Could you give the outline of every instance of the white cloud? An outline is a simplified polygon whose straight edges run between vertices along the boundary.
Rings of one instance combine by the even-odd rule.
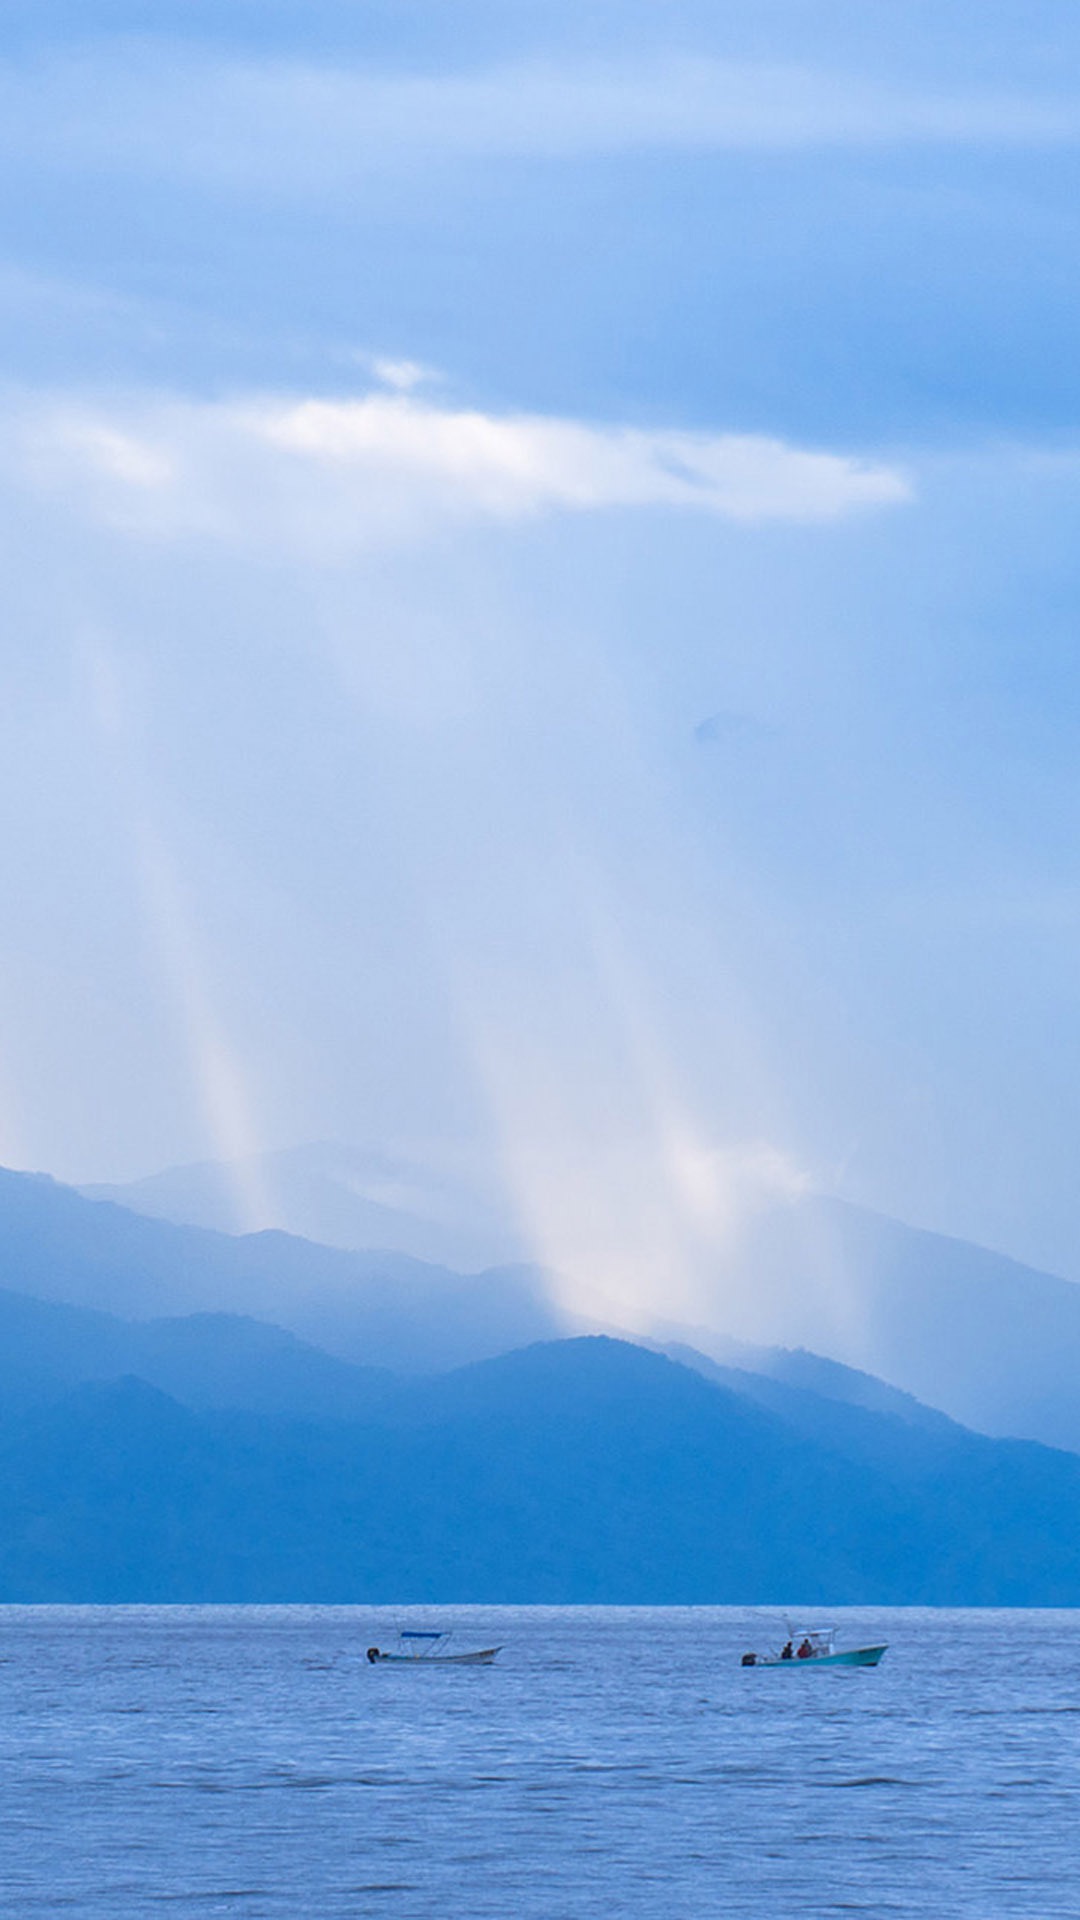
[[[806,67],[689,57],[565,64],[535,62],[439,75],[389,73],[366,67],[216,57],[150,42],[97,52],[48,56],[0,66],[0,152],[63,165],[176,176],[218,184],[292,192],[351,186],[387,166],[459,155],[567,156],[642,150],[794,150],[825,146],[874,147],[897,144],[1072,144],[1080,137],[1080,96],[932,90]]]
[[[825,521],[910,499],[911,485],[898,469],[833,452],[808,450],[760,436],[607,426],[529,414],[503,415],[438,407],[409,395],[378,392],[348,400],[262,398],[215,403],[156,397],[99,408],[64,400],[23,404],[16,438],[23,476],[39,489],[66,498],[90,516],[151,536],[199,535],[334,555],[378,541],[416,538],[434,525],[479,519],[510,521],[546,513],[659,508],[704,512],[735,521]]]
[[[408,393],[437,377],[432,369],[414,360],[399,358],[375,357],[370,364],[375,377],[381,384],[401,393]]]
[[[62,461],[69,455],[76,465],[98,473],[107,481],[115,481],[129,489],[159,491],[168,487],[174,476],[173,463],[167,451],[105,421],[91,418],[76,418],[57,426],[54,455]]]

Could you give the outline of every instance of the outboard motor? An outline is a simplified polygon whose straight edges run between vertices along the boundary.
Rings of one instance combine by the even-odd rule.
[[[744,1667],[753,1667],[756,1663],[756,1654],[753,1652],[746,1652],[741,1659],[741,1665]]]
[[[376,1647],[369,1647],[367,1650],[367,1659],[369,1663],[373,1664],[377,1663],[380,1658],[380,1650]]]

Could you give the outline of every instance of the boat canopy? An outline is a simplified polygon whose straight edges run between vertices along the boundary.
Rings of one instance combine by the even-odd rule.
[[[414,1658],[421,1659],[434,1655],[451,1637],[449,1631],[434,1630],[404,1629],[398,1634],[403,1651]]]

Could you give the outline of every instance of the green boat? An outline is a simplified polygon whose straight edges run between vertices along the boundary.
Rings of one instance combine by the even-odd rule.
[[[752,1652],[743,1655],[741,1663],[744,1667],[760,1667],[801,1669],[824,1667],[877,1667],[887,1649],[887,1643],[856,1648],[836,1649],[834,1629],[814,1629],[799,1633],[791,1630],[784,1645],[779,1651],[761,1655]]]

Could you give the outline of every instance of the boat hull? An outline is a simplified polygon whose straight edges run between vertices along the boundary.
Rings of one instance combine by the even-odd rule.
[[[754,1667],[786,1668],[803,1670],[827,1667],[877,1667],[887,1649],[887,1644],[847,1650],[801,1659],[795,1657],[785,1660],[775,1657],[756,1659]]]
[[[422,1667],[447,1665],[464,1666],[491,1665],[500,1649],[490,1648],[465,1653],[449,1655],[414,1655],[379,1652],[370,1664],[397,1664],[409,1667]]]

